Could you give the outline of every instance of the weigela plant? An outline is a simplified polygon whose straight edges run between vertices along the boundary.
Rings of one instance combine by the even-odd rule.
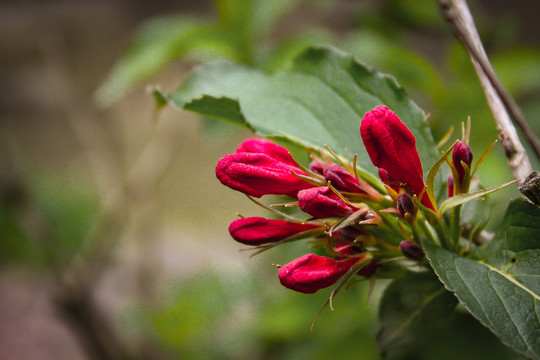
[[[282,205],[299,207],[300,213],[293,217],[273,209],[282,219],[268,219],[260,217],[248,217],[235,220],[230,224],[229,232],[236,241],[253,247],[257,253],[288,242],[308,239],[327,250],[327,257],[310,253],[279,267],[278,278],[283,286],[304,293],[312,293],[335,284],[331,297],[349,280],[356,276],[373,281],[378,278],[392,277],[398,269],[413,270],[428,266],[420,238],[461,255],[470,250],[470,244],[461,242],[461,228],[459,224],[459,211],[462,204],[474,197],[456,197],[468,193],[471,177],[472,151],[465,141],[457,140],[432,167],[425,183],[423,169],[417,149],[415,137],[393,111],[382,105],[366,113],[360,124],[360,134],[372,163],[378,168],[378,173],[385,186],[374,187],[357,174],[355,163],[348,163],[334,155],[333,159],[325,152],[312,153],[313,162],[306,168],[296,162],[285,148],[266,139],[253,138],[245,140],[234,154],[227,155],[217,162],[216,176],[224,185],[252,197],[267,195],[287,195],[295,200]],[[448,198],[454,199],[452,203],[444,202],[438,206],[433,190],[435,175],[445,161],[449,164]],[[453,213],[445,217],[445,212],[451,209]]]

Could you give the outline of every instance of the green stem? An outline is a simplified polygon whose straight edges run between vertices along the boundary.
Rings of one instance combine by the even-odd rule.
[[[452,215],[451,219],[452,229],[453,244],[456,251],[459,249],[459,242],[461,235],[460,214],[462,205],[458,205],[452,209]]]
[[[416,223],[418,221],[415,221],[410,225],[414,242],[418,244],[421,244]]]
[[[438,236],[440,241],[443,248],[453,251],[454,249],[452,242],[444,228],[442,223],[438,221],[433,224],[432,224]]]
[[[428,239],[430,241],[435,244],[437,244],[437,243],[431,231],[428,227],[424,218],[416,220],[418,221],[415,223],[418,224],[422,230],[424,234]]]
[[[397,238],[402,239],[403,235],[399,227],[398,227],[396,219],[388,214],[379,212],[379,215],[383,221],[383,222],[388,228],[392,233],[397,235]]]

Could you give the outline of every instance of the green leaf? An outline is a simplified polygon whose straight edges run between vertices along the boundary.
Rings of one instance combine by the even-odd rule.
[[[95,97],[98,104],[102,106],[108,106],[116,101],[133,89],[157,74],[177,58],[188,53],[196,57],[225,57],[235,59],[239,57],[234,38],[229,32],[224,31],[217,26],[197,18],[182,16],[170,16],[151,20],[142,26],[129,44],[106,80],[96,92]]]
[[[441,205],[438,211],[440,217],[447,211],[457,206],[465,203],[474,199],[484,196],[502,189],[518,181],[519,180],[515,180],[493,188],[480,190],[473,192],[465,194],[457,195],[447,199]]]
[[[429,242],[423,241],[426,254],[433,268],[447,289],[455,293],[461,303],[485,326],[498,336],[504,343],[520,353],[530,358],[540,358],[540,296],[524,284],[518,281],[511,273],[488,264],[460,257]],[[538,275],[538,266],[533,265]]]
[[[438,156],[433,139],[426,124],[424,113],[409,97],[393,77],[381,73],[357,61],[349,55],[329,47],[314,47],[307,50],[297,57],[290,68],[270,75],[246,66],[223,61],[202,66],[193,71],[181,87],[169,96],[170,102],[178,108],[183,108],[197,99],[201,99],[198,108],[211,99],[227,98],[238,103],[238,108],[246,123],[256,134],[264,136],[281,136],[308,148],[322,148],[325,143],[340,156],[358,154],[358,164],[361,168],[374,170],[360,137],[359,128],[362,116],[376,106],[384,103],[394,111],[416,136],[418,150],[424,167],[428,168],[437,161]],[[215,108],[216,116],[209,111],[204,114],[209,117],[223,120],[223,112]]]
[[[381,301],[379,311],[379,317],[381,329],[377,337],[378,346],[381,352],[397,349],[411,345],[425,338],[433,332],[441,323],[445,321],[452,312],[457,304],[457,299],[452,293],[448,292],[431,272],[427,273],[408,274],[405,278],[395,280],[386,288]]]
[[[487,260],[488,263],[503,270],[514,277],[518,281],[530,289],[537,294],[540,294],[540,272],[539,268],[540,260],[540,250],[528,250],[516,253],[508,250],[504,250],[490,256]]]
[[[242,114],[237,102],[231,99],[223,97],[224,98],[215,98],[207,96],[204,96],[200,99],[195,99],[184,105],[184,109],[203,115],[229,122],[231,122],[239,126],[245,127],[249,127]]]
[[[494,239],[485,245],[475,249],[472,254],[473,258],[485,260],[493,256],[500,251],[506,251],[519,252],[534,249],[540,249],[540,207],[531,204],[521,198],[513,201],[509,204],[501,229],[496,235]]]

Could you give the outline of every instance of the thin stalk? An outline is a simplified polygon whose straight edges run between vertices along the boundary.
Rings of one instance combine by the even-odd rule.
[[[430,241],[435,244],[437,244],[437,243],[431,231],[428,227],[426,223],[425,219],[418,219],[417,222],[416,222],[422,230],[424,234],[428,239]]]
[[[510,117],[520,126],[536,155],[540,160],[540,142],[536,138],[527,121],[523,116],[515,101],[502,84],[495,73],[490,63],[473,20],[472,16],[465,0],[438,0],[441,11],[455,33],[461,40],[469,54],[485,94],[489,106],[493,115],[504,151],[509,165],[516,179],[523,179],[531,170],[530,160],[519,138],[515,127]]]
[[[458,205],[452,209],[451,219],[452,229],[453,241],[454,243],[454,247],[457,251],[459,248],[459,242],[461,235],[460,214],[462,205]]]

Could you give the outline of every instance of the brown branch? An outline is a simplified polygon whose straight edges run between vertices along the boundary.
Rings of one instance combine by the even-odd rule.
[[[437,0],[443,15],[451,25],[455,33],[462,41],[470,56],[485,94],[489,106],[493,115],[504,151],[513,174],[516,179],[523,179],[530,173],[531,169],[530,161],[510,117],[518,124],[540,160],[540,142],[535,137],[526,120],[522,114],[517,104],[502,84],[495,73],[489,61],[474,23],[472,16],[465,0]]]

